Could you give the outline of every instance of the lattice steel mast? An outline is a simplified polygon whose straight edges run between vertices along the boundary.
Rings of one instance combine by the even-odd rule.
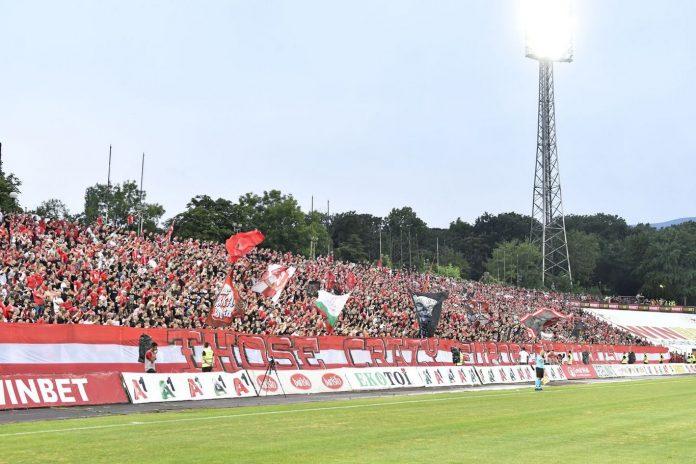
[[[553,61],[546,59],[539,59],[539,68],[538,131],[533,196],[531,235],[532,242],[540,245],[542,250],[542,283],[546,284],[548,280],[553,281],[558,278],[567,278],[572,286],[572,278],[565,227],[557,150],[555,117]]]

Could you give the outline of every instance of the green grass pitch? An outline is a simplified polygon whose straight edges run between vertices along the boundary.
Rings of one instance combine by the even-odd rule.
[[[696,376],[639,381],[550,386],[543,392],[534,392],[531,387],[513,390],[477,391],[258,407],[195,410],[2,425],[0,429],[0,463],[64,462],[69,463],[397,463],[691,463],[696,462]]]

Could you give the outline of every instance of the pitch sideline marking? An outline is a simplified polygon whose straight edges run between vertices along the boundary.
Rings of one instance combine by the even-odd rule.
[[[482,395],[465,395],[442,398],[431,398],[416,400],[373,403],[294,409],[274,411],[260,411],[247,413],[185,418],[155,420],[141,422],[135,421],[112,424],[54,429],[38,430],[0,434],[0,438],[77,431],[94,430],[123,427],[185,422],[189,422],[258,416],[337,410],[343,410],[372,407],[379,407],[395,405],[450,401],[456,401],[465,399],[515,396],[525,391],[530,386],[526,385],[514,390],[514,392]],[[563,386],[559,389],[547,390],[544,394],[556,393],[579,388],[592,387],[596,388],[617,386],[638,385],[657,382],[668,383],[680,382],[691,377],[683,377],[675,379],[662,379],[638,380],[626,383],[622,382],[614,382],[599,384],[585,384],[570,386]]]

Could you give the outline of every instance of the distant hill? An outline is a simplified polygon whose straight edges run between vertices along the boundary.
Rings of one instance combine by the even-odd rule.
[[[680,224],[691,221],[696,222],[696,217],[689,217],[687,218],[681,218],[663,222],[659,223],[655,223],[649,224],[653,227],[657,229],[660,229]]]

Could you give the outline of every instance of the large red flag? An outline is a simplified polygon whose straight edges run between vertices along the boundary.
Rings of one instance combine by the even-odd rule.
[[[233,263],[250,252],[252,249],[263,241],[265,237],[261,232],[257,230],[239,233],[228,238],[226,242],[226,248],[229,254],[228,262]]]

